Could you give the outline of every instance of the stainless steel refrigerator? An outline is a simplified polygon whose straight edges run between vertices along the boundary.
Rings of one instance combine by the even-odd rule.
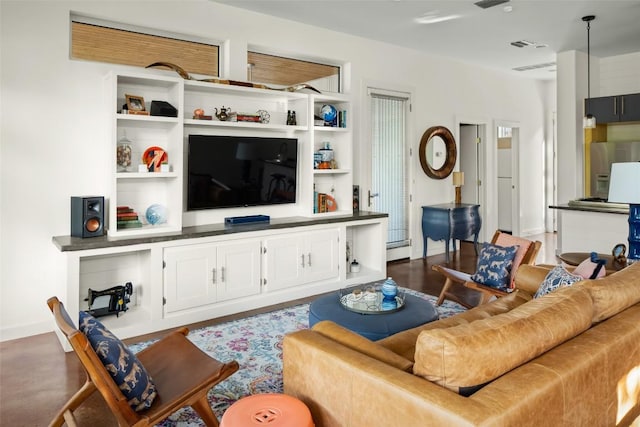
[[[590,144],[591,166],[590,170],[591,174],[591,197],[607,199],[609,187],[609,178],[612,163],[625,162],[640,161],[640,141],[635,141],[631,142],[595,142]]]

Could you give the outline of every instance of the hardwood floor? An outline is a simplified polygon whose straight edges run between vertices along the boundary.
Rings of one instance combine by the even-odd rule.
[[[52,332],[45,334],[0,343],[0,426],[43,426],[48,424],[62,405],[81,387],[84,381],[84,373],[74,353],[63,353],[56,335]],[[433,264],[445,264],[445,255],[441,254],[422,259],[392,262],[388,264],[387,272],[399,285],[437,296],[444,282],[442,276],[430,269]],[[116,425],[99,393],[95,394],[76,413],[79,424],[95,427]],[[455,255],[451,257],[450,267],[473,273],[476,262],[476,257],[472,243],[463,243]],[[555,264],[556,235],[549,233],[528,237],[543,242],[537,263]],[[293,303],[288,303],[188,326],[193,329],[283,307]],[[454,292],[455,296],[471,304],[477,303],[477,292],[463,288]],[[157,333],[126,341],[136,343],[165,333]],[[312,297],[295,302],[310,301]]]

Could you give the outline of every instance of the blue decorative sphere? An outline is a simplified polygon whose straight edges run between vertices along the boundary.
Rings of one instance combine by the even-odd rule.
[[[325,104],[327,105],[323,105],[321,109],[321,113],[322,117],[325,122],[332,122],[336,119],[337,115],[337,111],[335,107],[333,105]]]
[[[147,208],[145,215],[146,219],[149,224],[154,225],[166,223],[167,219],[167,209],[165,206],[158,204],[153,204]]]

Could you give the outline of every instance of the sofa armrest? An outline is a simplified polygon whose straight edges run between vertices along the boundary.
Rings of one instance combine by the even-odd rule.
[[[478,425],[495,415],[493,409],[480,402],[471,400],[407,372],[402,371],[353,349],[347,347],[313,330],[303,330],[286,335],[283,344],[283,376],[285,393],[299,398],[310,408],[316,427],[341,426],[392,425],[407,427],[431,425],[458,425],[465,426]]]
[[[331,321],[326,320],[317,323],[312,329],[333,340],[341,344],[382,362],[390,365],[395,368],[408,372],[412,372],[413,362],[376,343]]]

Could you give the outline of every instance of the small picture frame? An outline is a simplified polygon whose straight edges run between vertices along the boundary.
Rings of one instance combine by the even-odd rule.
[[[146,111],[144,97],[126,94],[125,95],[126,102],[129,112],[141,112]]]
[[[357,213],[360,209],[360,192],[359,185],[353,185],[353,211]]]

